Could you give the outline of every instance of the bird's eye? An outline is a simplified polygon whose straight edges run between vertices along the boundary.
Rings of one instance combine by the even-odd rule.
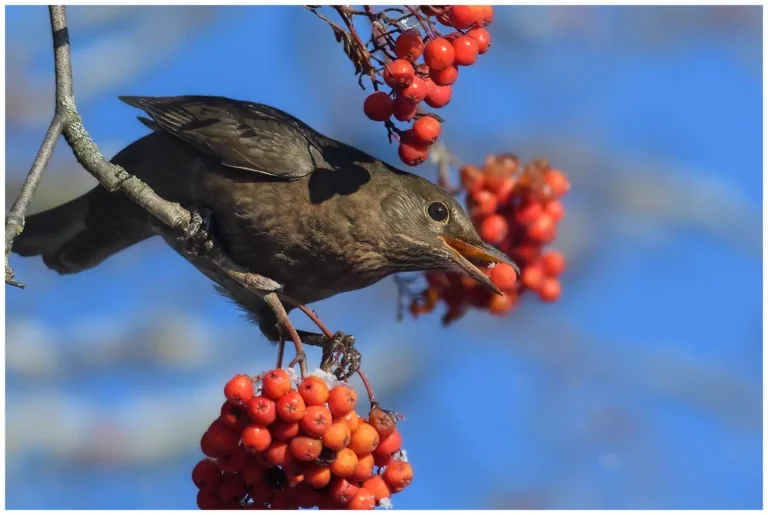
[[[440,202],[434,202],[428,206],[427,211],[429,217],[438,222],[444,222],[448,217],[448,209],[444,203]]]

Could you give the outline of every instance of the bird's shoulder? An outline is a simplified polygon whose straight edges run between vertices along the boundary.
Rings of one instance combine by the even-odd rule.
[[[155,131],[163,131],[179,138],[199,151],[218,159],[225,166],[269,175],[290,180],[306,176],[316,169],[325,165],[323,154],[326,148],[336,146],[336,142],[322,135],[297,118],[279,109],[262,104],[220,97],[209,96],[145,97],[121,96],[122,101],[147,113],[153,120],[139,119]]]

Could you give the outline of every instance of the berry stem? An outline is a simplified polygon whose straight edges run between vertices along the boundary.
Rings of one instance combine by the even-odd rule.
[[[311,321],[317,325],[317,326],[325,336],[332,339],[334,335],[329,330],[322,322],[313,310],[304,305],[300,305],[299,308],[302,311],[309,317]]]
[[[425,22],[422,16],[413,7],[409,6],[405,6],[411,13],[413,17],[415,17],[424,29],[427,36],[430,40],[434,39],[435,37],[434,31],[433,31],[431,26]]]
[[[367,392],[370,401],[371,409],[373,409],[377,404],[375,400],[374,394],[370,385],[367,378],[361,369],[358,369],[357,372],[361,379]]]

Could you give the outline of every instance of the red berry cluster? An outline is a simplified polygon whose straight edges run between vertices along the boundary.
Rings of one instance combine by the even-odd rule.
[[[377,407],[373,408],[367,420],[356,413],[357,395],[353,388],[328,376],[311,375],[301,381],[294,381],[288,371],[276,368],[255,379],[245,375],[236,375],[224,387],[226,402],[222,405],[220,417],[214,421],[202,437],[201,448],[206,457],[192,470],[192,480],[199,489],[197,503],[200,509],[293,509],[318,507],[322,509],[372,509],[377,505],[388,506],[392,495],[401,491],[410,484],[414,473],[401,448],[402,441],[395,416]]]
[[[493,6],[423,6],[424,26],[430,28],[425,36],[417,29],[410,29],[400,34],[391,46],[395,59],[386,63],[380,73],[384,81],[391,89],[389,93],[377,91],[369,95],[364,102],[364,112],[371,120],[390,123],[391,116],[401,122],[414,122],[410,129],[399,132],[399,157],[406,165],[415,166],[424,162],[429,154],[429,148],[441,135],[441,120],[434,115],[417,113],[417,107],[423,102],[435,109],[442,108],[451,101],[452,87],[459,75],[459,67],[470,66],[477,61],[478,56],[487,52],[491,45],[490,35],[485,28],[493,19]],[[433,28],[432,17],[444,25],[455,28],[456,32],[442,36]]]
[[[560,199],[571,187],[564,173],[551,167],[548,161],[540,159],[521,167],[517,156],[507,154],[488,156],[482,169],[472,165],[464,165],[460,171],[461,184],[467,195],[467,206],[475,226],[483,240],[495,246],[514,259],[522,271],[519,282],[513,267],[502,263],[485,271],[503,293],[502,297],[489,291],[470,278],[456,274],[435,272],[426,273],[428,288],[411,301],[410,311],[415,316],[432,311],[441,298],[449,307],[442,320],[445,324],[460,318],[471,305],[500,316],[512,310],[523,293],[528,290],[536,292],[543,301],[552,302],[560,297],[561,287],[558,277],[565,271],[566,261],[562,254],[553,250],[544,250],[544,246],[555,240],[557,233],[557,225],[564,215],[564,208]]]

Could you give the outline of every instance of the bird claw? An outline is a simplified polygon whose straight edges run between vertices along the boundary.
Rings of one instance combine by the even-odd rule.
[[[214,246],[213,242],[210,238],[211,234],[212,220],[212,211],[204,206],[195,205],[189,208],[191,215],[190,225],[185,232],[185,236],[181,237],[184,252],[196,256],[203,255],[210,251]]]
[[[339,365],[333,373],[338,379],[343,380],[348,378],[356,372],[360,368],[361,360],[361,355],[358,350],[354,347],[355,341],[355,337],[351,335],[346,335],[341,331],[337,331],[332,338],[328,339],[327,336],[323,346],[323,355],[321,365],[322,370],[327,370],[338,361]]]

